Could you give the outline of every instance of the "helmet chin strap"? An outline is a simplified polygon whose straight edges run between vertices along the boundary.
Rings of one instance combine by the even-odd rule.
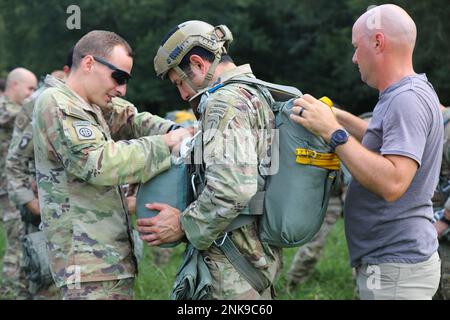
[[[211,85],[213,78],[214,73],[217,67],[220,62],[221,56],[219,53],[215,58],[213,62],[209,68],[204,80],[201,86],[196,86],[191,80],[188,76],[179,66],[175,66],[173,69],[176,71],[180,78],[180,80],[185,81],[190,88],[196,93],[191,99],[195,98],[200,92],[202,92]]]
[[[211,84],[213,77],[215,71],[219,63],[221,58],[221,54],[219,53],[215,55],[215,58],[208,71],[205,77],[203,84],[202,83],[203,88],[209,87]]]

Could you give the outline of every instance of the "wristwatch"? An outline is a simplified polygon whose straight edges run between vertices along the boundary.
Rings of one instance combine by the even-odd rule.
[[[329,146],[330,146],[333,152],[337,146],[341,145],[347,142],[350,135],[345,129],[338,129],[332,133],[330,143],[329,141]]]

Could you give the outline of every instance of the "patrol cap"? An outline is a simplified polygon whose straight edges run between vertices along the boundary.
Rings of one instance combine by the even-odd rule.
[[[169,70],[178,66],[186,54],[193,48],[199,46],[213,53],[216,57],[220,57],[223,53],[227,53],[228,46],[232,42],[233,38],[231,31],[224,25],[219,25],[215,27],[205,22],[196,20],[190,20],[182,23],[170,31],[162,41],[160,46],[154,59],[154,65],[155,71],[158,77],[164,78]]]

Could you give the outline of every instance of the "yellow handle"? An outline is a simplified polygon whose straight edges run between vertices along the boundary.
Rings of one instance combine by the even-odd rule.
[[[321,101],[330,107],[334,106],[333,105],[333,103],[331,99],[326,96],[324,96],[319,99]]]

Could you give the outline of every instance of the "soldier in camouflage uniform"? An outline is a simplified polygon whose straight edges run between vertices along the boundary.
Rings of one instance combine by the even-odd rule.
[[[115,97],[125,95],[127,82],[132,68],[132,51],[127,42],[114,33],[105,31],[92,31],[81,38],[75,45],[72,68],[65,85],[60,88],[48,88],[38,97],[33,113],[33,134],[37,182],[43,229],[47,237],[52,276],[64,299],[131,299],[137,267],[136,259],[133,253],[133,243],[127,205],[120,185],[145,182],[170,167],[170,154],[180,141],[189,135],[186,129],[172,130],[176,124],[148,113],[138,113],[133,105],[125,101],[117,101]]]
[[[53,87],[57,88],[62,86],[63,82],[48,74],[44,81],[43,86],[38,89],[24,105],[21,112],[16,118],[11,142],[8,153],[6,164],[6,169],[8,184],[8,195],[10,200],[17,208],[21,207],[24,234],[28,234],[39,231],[38,227],[40,222],[40,212],[35,178],[34,151],[31,120],[33,109],[37,98],[46,88]],[[30,294],[32,294],[34,299],[57,299],[59,291],[53,284],[48,287],[44,288],[36,292],[30,287]],[[22,243],[23,236],[19,239]]]
[[[258,222],[255,220],[224,234],[225,229],[242,213],[249,212],[249,202],[258,191],[264,190],[264,178],[257,173],[263,156],[267,153],[267,141],[258,133],[263,132],[271,132],[274,127],[274,116],[267,101],[255,87],[232,83],[222,89],[210,90],[209,96],[202,99],[202,103],[197,106],[193,105],[194,110],[199,116],[200,141],[203,146],[203,154],[200,166],[205,169],[197,177],[206,184],[198,186],[198,198],[182,212],[165,204],[152,204],[149,208],[161,211],[156,217],[137,221],[139,231],[153,233],[142,237],[150,246],[177,240],[185,236],[194,247],[201,251],[212,277],[212,299],[269,299],[273,297],[271,288],[281,264],[281,250],[261,244],[258,235]],[[163,41],[155,58],[155,69],[158,76],[167,76],[178,89],[182,99],[192,101],[208,89],[221,87],[221,82],[231,79],[237,79],[242,76],[254,77],[249,65],[236,66],[226,52],[226,48],[232,39],[231,32],[224,25],[216,27],[201,21],[189,21],[174,28]],[[255,273],[262,274],[267,285],[259,292],[228,259],[219,247],[229,236],[241,256],[247,259]],[[224,139],[236,142],[233,154],[224,143]],[[249,148],[244,151],[245,138]]]
[[[9,73],[6,86],[5,94],[0,97],[0,200],[0,207],[7,239],[7,246],[3,261],[2,282],[1,294],[14,298],[28,298],[25,277],[20,268],[21,254],[21,246],[20,239],[24,232],[19,213],[17,209],[8,200],[6,175],[5,170],[5,164],[8,150],[12,135],[15,118],[21,110],[23,102],[31,95],[36,88],[37,82],[35,75],[28,70],[21,68],[16,68]]]
[[[435,297],[446,300],[450,300],[450,196],[450,124],[450,107],[446,108],[442,107],[444,122],[444,142],[443,155],[438,187],[433,197],[433,204],[435,211],[435,225],[439,239],[439,255],[441,259],[441,277],[439,287]]]

